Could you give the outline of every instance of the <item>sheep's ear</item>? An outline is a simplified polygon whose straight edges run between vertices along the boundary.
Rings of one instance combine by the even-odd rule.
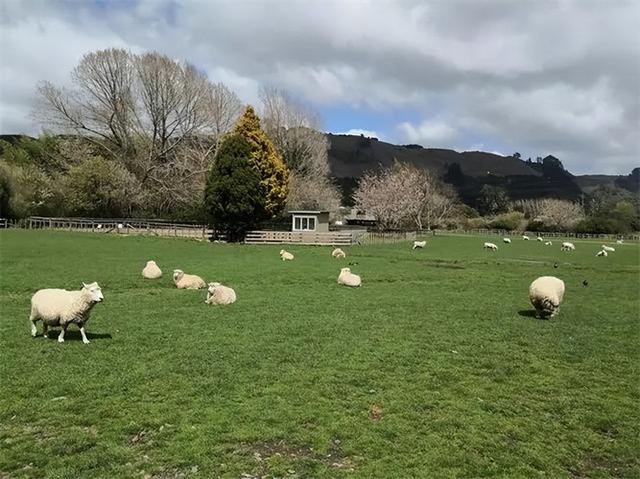
[[[88,288],[88,285],[83,282],[84,283],[82,283],[84,288]]]

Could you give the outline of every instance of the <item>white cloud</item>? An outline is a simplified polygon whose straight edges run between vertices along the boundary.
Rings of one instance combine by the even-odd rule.
[[[637,37],[640,3],[627,0],[612,2],[563,0],[539,2],[405,0],[400,2],[330,0],[226,2],[143,0],[129,2],[10,1],[0,2],[0,47],[2,52],[0,95],[3,134],[38,129],[29,118],[37,81],[46,79],[58,83],[69,82],[69,72],[85,52],[107,47],[125,47],[135,51],[157,50],[172,57],[186,59],[235,90],[244,102],[256,103],[259,86],[265,84],[286,88],[294,96],[320,109],[333,107],[363,109],[382,116],[405,109],[412,120],[380,135],[444,148],[481,142],[533,156],[555,154],[574,172],[616,171],[624,174],[638,163],[640,112],[640,44]]]
[[[357,136],[362,135],[366,137],[373,138],[377,138],[380,140],[384,140],[384,138],[376,132],[374,131],[363,129],[359,129],[351,129],[347,131],[335,133],[335,134],[340,135],[352,135]]]

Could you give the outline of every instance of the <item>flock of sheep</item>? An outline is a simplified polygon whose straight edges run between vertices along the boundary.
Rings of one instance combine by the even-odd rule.
[[[48,327],[61,327],[57,340],[62,343],[69,324],[74,324],[79,328],[84,344],[89,343],[85,330],[85,325],[94,306],[104,300],[100,286],[95,282],[90,284],[83,283],[83,288],[76,291],[69,291],[62,289],[43,289],[36,292],[31,299],[31,311],[30,316],[32,337],[37,335],[36,322],[43,321],[43,336],[47,337]],[[552,276],[542,276],[532,282],[529,289],[529,297],[538,317],[551,317],[558,313],[565,291],[564,281]],[[227,305],[236,302],[236,294],[234,290],[217,282],[209,282],[205,303],[215,305]],[[177,269],[173,271],[173,283],[179,289],[201,289],[208,286],[201,277]],[[362,283],[361,277],[351,272],[350,268],[346,267],[341,269],[337,279],[338,284],[351,287],[359,287]],[[142,277],[149,279],[158,279],[162,277],[162,271],[154,261],[148,261],[142,271]],[[596,256],[607,256],[609,252],[614,252],[615,248],[603,244]],[[337,259],[345,258],[346,254],[341,248],[335,248],[330,255]],[[282,249],[279,254],[283,261],[294,261],[294,255]],[[561,251],[575,251],[575,245],[570,242],[562,242]],[[485,242],[483,248],[490,251],[497,251],[498,247],[494,243]],[[413,249],[425,248],[427,241],[414,241]],[[504,238],[503,243],[511,244],[511,238]],[[523,235],[522,239],[528,241],[530,237]],[[542,242],[544,238],[536,237],[537,241]],[[552,241],[547,241],[544,245],[552,245]],[[621,238],[617,243],[622,244]]]

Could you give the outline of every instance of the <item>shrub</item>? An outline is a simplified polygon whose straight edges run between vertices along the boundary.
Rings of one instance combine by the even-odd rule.
[[[526,223],[524,219],[524,214],[521,212],[510,212],[498,216],[493,219],[489,223],[490,228],[497,229],[501,229],[510,231],[523,229]]]

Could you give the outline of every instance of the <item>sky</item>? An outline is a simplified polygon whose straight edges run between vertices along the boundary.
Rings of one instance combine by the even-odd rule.
[[[343,0],[247,0],[193,1],[151,0],[35,1],[3,0],[0,4],[0,134],[38,134],[43,128],[33,117],[37,82],[47,80],[59,85],[70,85],[70,72],[85,53],[115,46],[136,52],[155,51],[194,64],[216,82],[222,82],[236,92],[244,103],[258,104],[258,91],[262,85],[281,88],[319,113],[327,132],[361,134],[398,144],[414,143],[429,147],[490,151],[506,155],[519,151],[523,158],[554,155],[574,174],[627,174],[640,163],[640,1],[610,0],[439,0],[435,1]]]

